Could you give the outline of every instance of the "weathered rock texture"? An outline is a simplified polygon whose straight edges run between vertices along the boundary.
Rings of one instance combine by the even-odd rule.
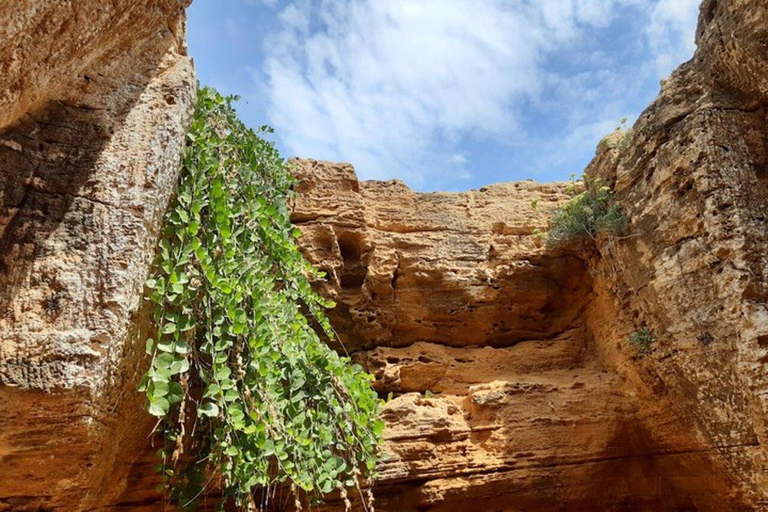
[[[387,459],[375,488],[378,511],[768,510],[766,471],[768,328],[768,7],[763,0],[706,0],[702,6],[696,56],[664,83],[660,97],[642,115],[622,152],[610,137],[586,171],[612,185],[632,224],[628,238],[599,240],[595,252],[546,249],[535,234],[546,227],[550,209],[566,201],[565,184],[510,183],[459,194],[417,194],[398,182],[358,182],[350,165],[297,161],[300,194],[292,217],[303,232],[302,249],[329,277],[317,286],[339,303],[330,316],[348,351],[374,374],[378,391],[393,398],[385,406]],[[154,489],[148,434],[153,426],[134,390],[143,319],[139,309],[141,290],[161,216],[174,183],[195,84],[183,41],[183,6],[174,0],[46,2],[0,0],[0,333],[0,510],[164,509]],[[647,325],[657,337],[650,354],[641,358],[627,341],[629,334]]]
[[[534,233],[546,227],[548,209],[565,201],[564,184],[512,183],[459,194],[416,194],[398,182],[358,182],[350,165],[297,160],[300,198],[293,217],[304,233],[301,243],[308,258],[329,273],[322,290],[339,302],[331,317],[348,351],[374,374],[379,392],[394,395],[385,408],[387,452],[375,490],[380,510],[768,510],[766,471],[768,328],[768,4],[750,0],[710,1],[702,5],[696,56],[663,84],[661,95],[640,118],[626,148],[620,152],[612,137],[602,144],[586,172],[615,186],[617,200],[632,222],[628,238],[599,240],[596,253],[545,249]],[[657,338],[650,354],[642,359],[628,340],[629,334],[647,325]]]
[[[417,194],[398,182],[358,182],[350,165],[299,160],[300,196],[293,219],[303,230],[301,243],[309,259],[329,274],[323,290],[338,303],[331,317],[347,350],[376,377],[376,387],[383,395],[394,394],[384,410],[388,458],[375,488],[380,510],[587,510],[612,508],[666,510],[693,508],[721,510],[734,506],[728,476],[715,467],[709,447],[696,436],[694,424],[639,378],[629,348],[608,350],[602,345],[621,343],[633,329],[619,318],[614,300],[599,297],[586,260],[570,253],[546,250],[535,231],[546,227],[550,209],[568,200],[565,183],[543,185],[531,182],[496,185],[462,194]]]
[[[597,290],[614,303],[625,323],[650,325],[657,334],[658,342],[653,354],[640,365],[640,378],[696,425],[695,433],[744,495],[750,509],[768,509],[767,451],[768,383],[768,221],[768,5],[764,1],[704,1],[697,31],[698,50],[694,59],[677,70],[664,85],[658,99],[641,115],[627,150],[616,158],[608,150],[600,152],[587,171],[614,184],[618,199],[632,221],[633,237],[612,245],[604,244],[595,262]],[[600,329],[600,336],[616,339],[617,332]]]
[[[140,317],[137,313],[160,222],[176,180],[184,136],[193,103],[195,82],[190,59],[185,54],[183,3],[176,0],[76,1],[1,0],[0,9],[0,181],[0,510],[81,510],[117,505],[136,510],[147,496],[155,501],[151,483],[137,487],[136,479],[152,479],[151,466],[136,466],[136,448],[145,446],[153,422],[142,410],[141,398],[135,391]]]

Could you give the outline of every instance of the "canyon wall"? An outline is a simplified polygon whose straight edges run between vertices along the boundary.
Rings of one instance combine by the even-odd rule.
[[[301,242],[309,259],[329,273],[323,291],[339,303],[332,315],[348,352],[374,374],[378,391],[392,397],[384,408],[388,458],[375,489],[382,510],[768,510],[765,449],[768,346],[768,116],[768,4],[748,0],[710,1],[702,4],[694,59],[663,82],[660,97],[644,112],[623,145],[616,134],[603,141],[585,174],[610,184],[631,225],[628,235],[617,239],[600,237],[595,251],[546,249],[534,232],[546,229],[548,211],[566,201],[565,184],[512,183],[459,194],[417,194],[398,182],[358,182],[350,165],[297,160],[301,196],[293,217],[305,234]],[[655,338],[651,352],[643,357],[629,341],[630,333],[648,326]]]
[[[768,332],[768,111],[768,7],[765,2],[709,0],[702,3],[697,34],[698,49],[693,60],[683,65],[664,83],[659,98],[640,116],[626,150],[615,156],[603,149],[586,171],[614,186],[618,201],[632,220],[632,236],[618,243],[600,245],[600,256],[593,261],[600,294],[611,299],[627,323],[651,326],[659,339],[653,355],[639,365],[639,377],[683,417],[691,419],[697,436],[745,494],[751,510],[768,508],[768,489],[766,449]],[[610,329],[600,328],[601,335],[611,337]]]
[[[186,128],[193,107],[195,80],[190,58],[185,54],[184,5],[176,0],[76,1],[2,0],[0,8],[0,180],[0,510],[82,510],[116,504],[135,511],[147,497],[156,503],[151,465],[135,465],[138,453],[146,453],[153,420],[143,411],[143,399],[135,390],[141,350],[139,307],[163,212],[176,183]]]
[[[536,232],[546,229],[551,210],[569,199],[567,183],[538,184],[532,181],[496,185],[464,193],[414,193],[400,182],[358,182],[350,165],[311,161],[294,161],[300,181],[293,219],[303,232],[301,243],[306,256],[329,276],[318,286],[338,304],[330,316],[346,351],[374,375],[376,390],[390,398],[384,408],[387,459],[374,488],[379,510],[736,510],[747,505],[732,473],[722,467],[717,448],[700,436],[695,422],[684,406],[659,391],[639,371],[663,355],[659,348],[643,361],[626,341],[635,324],[596,267],[613,264],[587,254],[547,248]]]
[[[351,165],[295,160],[299,196],[292,218],[302,231],[301,248],[309,260],[328,273],[318,288],[338,303],[330,316],[347,352],[374,375],[376,390],[389,398],[384,408],[387,459],[374,486],[378,511],[553,510],[768,510],[765,449],[768,346],[768,131],[768,5],[758,0],[707,0],[702,4],[695,57],[663,83],[660,97],[642,114],[625,146],[607,137],[586,172],[609,183],[632,225],[621,239],[601,237],[593,250],[546,248],[536,231],[546,229],[551,209],[568,201],[565,183],[512,182],[463,193],[414,193],[399,182],[358,182]],[[143,348],[142,288],[164,209],[173,190],[194,94],[194,73],[184,45],[184,3],[176,0],[126,0],[121,2],[0,0],[0,311],[0,510],[164,510],[152,467],[151,419],[136,388]],[[647,326],[656,338],[645,357],[628,342],[629,334]],[[326,509],[344,509],[331,499]]]

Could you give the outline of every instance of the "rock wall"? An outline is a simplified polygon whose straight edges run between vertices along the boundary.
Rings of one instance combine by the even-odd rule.
[[[301,196],[293,218],[302,229],[304,253],[329,274],[321,289],[339,303],[331,316],[348,351],[374,374],[378,391],[393,398],[385,406],[387,452],[375,490],[382,510],[768,510],[765,451],[768,344],[768,111],[768,4],[749,0],[709,1],[702,4],[695,57],[664,82],[659,98],[641,115],[625,149],[619,150],[614,135],[601,144],[586,173],[610,183],[632,224],[628,237],[600,240],[596,253],[547,250],[533,232],[546,227],[546,212],[566,199],[563,184],[512,183],[459,194],[416,194],[397,182],[358,182],[350,165],[297,160]],[[651,353],[641,358],[628,341],[628,335],[647,325],[656,338]]]
[[[768,6],[761,0],[705,0],[701,10],[696,57],[664,82],[660,96],[642,115],[623,151],[608,138],[586,171],[612,185],[632,224],[629,237],[600,240],[594,253],[546,249],[535,233],[546,228],[550,209],[566,201],[565,184],[509,183],[463,193],[417,194],[398,182],[358,182],[350,165],[296,160],[299,197],[293,213],[305,255],[329,275],[316,285],[338,303],[330,315],[347,351],[374,374],[377,391],[391,397],[384,408],[387,458],[374,488],[379,511],[552,510],[747,511],[768,509],[765,448],[768,345],[768,132]],[[139,302],[160,221],[176,179],[184,133],[193,106],[194,76],[184,44],[183,0],[66,1],[0,0],[0,267],[0,510],[161,510],[167,507],[156,493],[150,434],[153,424],[135,390],[146,323]],[[626,339],[641,326],[650,326],[657,338],[649,355],[640,358]]]
[[[135,511],[146,497],[156,501],[152,484],[136,486],[137,479],[153,479],[151,466],[135,466],[137,446],[144,450],[153,421],[143,412],[141,397],[134,391],[140,347],[137,333],[141,326],[140,301],[160,222],[176,180],[184,137],[194,100],[195,79],[184,41],[184,3],[176,0],[128,0],[119,2],[4,0],[0,2],[0,168],[0,502],[0,510],[83,510],[117,504]]]
[[[531,181],[496,185],[464,193],[414,193],[399,182],[358,182],[350,165],[296,160],[299,198],[292,219],[302,230],[301,244],[309,260],[327,272],[327,281],[317,284],[338,304],[330,315],[346,350],[374,375],[381,396],[393,395],[384,408],[386,449],[389,454],[374,489],[379,510],[736,510],[743,502],[728,473],[719,467],[712,446],[697,436],[693,418],[679,414],[680,406],[647,385],[637,371],[631,347],[605,348],[625,341],[632,328],[620,315],[619,305],[585,256],[546,249],[535,232],[546,229],[550,209],[567,201],[567,183],[539,184]]]
[[[659,97],[640,117],[627,150],[619,154],[604,147],[586,171],[613,183],[619,200],[632,221],[632,237],[615,244],[601,245],[601,256],[594,261],[600,293],[610,297],[628,325],[648,324],[657,334],[658,342],[653,354],[639,365],[640,378],[696,425],[695,435],[712,450],[712,455],[745,494],[751,510],[768,508],[768,490],[766,449],[768,333],[768,129],[768,8],[766,2],[711,0],[702,4],[697,35],[698,50],[693,60],[680,68],[664,83]]]

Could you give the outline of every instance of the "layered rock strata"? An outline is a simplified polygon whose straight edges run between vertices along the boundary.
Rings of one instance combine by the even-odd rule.
[[[386,447],[389,454],[375,487],[379,510],[723,510],[741,506],[741,498],[711,452],[716,449],[699,438],[693,418],[683,417],[634,370],[641,363],[625,339],[632,330],[618,310],[614,295],[595,287],[594,263],[586,254],[547,250],[537,233],[546,228],[551,209],[568,201],[567,183],[539,184],[531,181],[496,185],[464,193],[416,194],[399,182],[358,182],[350,165],[296,160],[299,197],[292,219],[302,230],[301,244],[307,257],[328,275],[320,287],[338,303],[330,315],[346,350],[374,375],[377,391],[391,397],[384,409]]]
[[[461,194],[415,194],[398,183],[357,183],[349,166],[310,161],[298,162],[302,196],[294,217],[303,229],[306,255],[330,274],[322,289],[339,303],[333,315],[347,349],[375,375],[378,390],[393,397],[386,406],[388,459],[375,489],[384,510],[764,510],[768,505],[766,474],[766,362],[768,358],[768,204],[768,72],[768,6],[748,0],[708,1],[701,6],[696,55],[662,84],[662,92],[620,145],[616,134],[603,142],[585,174],[610,184],[632,225],[627,237],[598,239],[596,250],[548,250],[538,242],[534,230],[546,228],[545,212],[564,201],[563,184],[540,185],[530,182],[494,186]],[[642,358],[628,340],[631,333],[647,327],[655,338],[650,354]]]

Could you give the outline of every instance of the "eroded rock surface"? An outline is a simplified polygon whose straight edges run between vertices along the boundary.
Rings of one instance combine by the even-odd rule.
[[[561,184],[510,183],[461,194],[415,194],[396,182],[357,182],[349,165],[297,161],[301,196],[294,218],[302,228],[305,254],[328,271],[328,281],[318,284],[339,303],[332,317],[350,353],[374,374],[379,392],[394,395],[386,406],[388,459],[375,490],[383,510],[768,510],[765,451],[768,342],[768,84],[768,6],[763,2],[706,0],[701,7],[696,56],[663,83],[660,97],[643,113],[626,145],[607,138],[586,172],[609,183],[632,224],[627,238],[598,240],[597,253],[547,250],[536,241],[533,230],[545,227],[544,211],[564,201]],[[641,358],[628,341],[630,333],[648,326],[656,337],[650,354]]]
[[[136,510],[148,496],[156,503],[152,482],[136,485],[137,479],[153,480],[151,466],[135,466],[137,453],[144,453],[152,421],[143,411],[141,398],[135,391],[141,317],[137,314],[161,219],[177,177],[185,131],[194,100],[194,75],[184,42],[184,4],[176,0],[45,2],[0,0],[0,234],[0,510],[81,510],[116,505]]]
[[[593,265],[598,276],[595,287],[612,299],[628,325],[649,325],[659,338],[654,351],[641,365],[640,377],[696,424],[696,435],[713,449],[713,456],[731,476],[737,487],[747,494],[749,506],[759,511],[768,507],[767,451],[768,333],[768,126],[768,6],[765,2],[711,0],[702,4],[697,36],[698,50],[693,60],[682,66],[664,84],[659,98],[641,115],[626,151],[619,153],[603,147],[587,171],[613,184],[619,201],[632,221],[632,237],[615,244],[604,244]],[[614,339],[619,333],[604,333]]]
[[[350,165],[298,160],[299,193],[293,219],[303,232],[302,250],[329,275],[318,286],[339,304],[330,315],[347,351],[373,374],[378,392],[392,396],[384,408],[387,459],[375,487],[378,510],[482,511],[621,510],[759,511],[768,509],[765,448],[768,345],[768,131],[768,5],[758,0],[706,0],[702,6],[696,56],[665,82],[659,97],[643,114],[623,151],[607,140],[586,172],[611,184],[632,225],[628,238],[599,241],[596,253],[546,249],[535,233],[545,229],[551,208],[566,201],[565,184],[509,183],[463,193],[416,194],[398,182],[358,182]],[[0,315],[0,510],[163,510],[165,505],[156,493],[149,436],[153,425],[135,388],[144,321],[138,304],[163,209],[173,188],[194,90],[193,72],[184,48],[183,3],[172,0],[45,2],[0,0]],[[626,339],[645,325],[657,338],[650,353],[641,359]]]
[[[616,365],[634,366],[631,352],[607,353],[600,345],[617,341],[596,338],[593,323],[601,324],[604,316],[617,316],[614,303],[597,298],[587,261],[578,255],[545,248],[536,232],[545,229],[550,209],[567,201],[567,183],[539,184],[530,181],[497,185],[465,193],[416,194],[398,182],[358,182],[350,165],[297,160],[300,198],[294,209],[294,220],[302,229],[301,243],[308,258],[328,273],[323,292],[339,303],[330,316],[348,352],[374,375],[378,392],[393,396],[384,409],[388,458],[375,488],[380,510],[578,510],[618,508],[661,510],[735,506],[727,478],[714,467],[706,446],[692,433],[693,423],[680,417],[632,371]],[[608,328],[629,334],[617,318]]]
[[[374,374],[378,391],[394,396],[385,407],[388,460],[375,487],[380,510],[768,510],[765,450],[768,343],[768,72],[768,6],[764,2],[707,0],[702,4],[695,57],[663,83],[660,97],[642,114],[625,146],[608,137],[586,172],[609,183],[632,224],[628,237],[598,240],[596,252],[545,249],[533,233],[545,227],[547,210],[565,200],[562,184],[514,183],[458,194],[415,194],[397,182],[357,182],[350,165],[296,161],[302,196],[293,215],[305,234],[301,242],[309,259],[329,272],[327,280],[317,285],[338,302],[332,316],[348,351]],[[642,358],[628,340],[631,333],[648,326],[656,338],[650,353]]]

